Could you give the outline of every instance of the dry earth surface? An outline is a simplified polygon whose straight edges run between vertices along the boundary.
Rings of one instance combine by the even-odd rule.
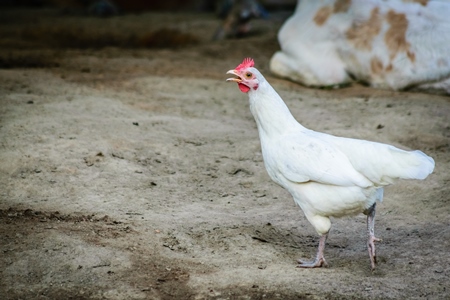
[[[5,10],[0,13],[0,270],[0,299],[450,299],[450,155],[450,99],[444,96],[407,92],[375,90],[357,84],[343,89],[317,90],[272,77],[268,69],[269,59],[277,48],[276,33],[287,14],[275,13],[272,19],[253,21],[255,33],[247,38],[215,42],[209,41],[220,22],[213,14],[176,14],[150,13],[101,19],[85,16],[65,16],[54,10]],[[325,252],[330,267],[320,269],[297,269],[295,259],[315,256],[318,237],[288,193],[270,181],[264,169],[255,123],[249,111],[247,97],[233,84],[225,82],[225,72],[250,55],[303,125],[312,129],[338,135],[389,143],[404,149],[420,149],[436,159],[436,171],[424,181],[403,181],[386,189],[384,202],[378,207],[376,232],[384,241],[378,244],[379,265],[373,273],[369,268],[364,215],[335,220]],[[167,38],[161,45],[161,35]]]

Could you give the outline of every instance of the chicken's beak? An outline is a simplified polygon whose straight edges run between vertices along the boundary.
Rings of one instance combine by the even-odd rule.
[[[225,73],[227,74],[231,74],[236,76],[239,78],[230,78],[226,79],[226,81],[230,81],[239,83],[243,81],[242,80],[239,75],[237,71],[235,70],[230,70]]]

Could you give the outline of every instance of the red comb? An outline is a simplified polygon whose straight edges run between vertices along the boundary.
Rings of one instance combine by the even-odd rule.
[[[251,58],[245,58],[241,64],[236,67],[236,70],[240,70],[246,68],[255,66],[254,65],[254,60]]]

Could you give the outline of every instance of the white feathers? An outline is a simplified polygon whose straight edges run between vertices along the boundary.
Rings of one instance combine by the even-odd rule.
[[[354,168],[365,176],[376,185],[385,185],[393,183],[397,179],[424,179],[434,170],[434,160],[420,151],[405,151],[390,145],[362,140],[337,137],[321,133],[317,133],[322,138],[334,144],[340,150],[345,153]]]
[[[303,182],[312,181],[324,184],[343,186],[351,186],[368,187],[374,185],[370,181],[357,171],[354,168],[346,155],[332,144],[320,139],[316,137],[315,132],[307,130],[302,130],[284,135],[275,141],[275,145],[272,149],[272,153],[278,157],[277,162],[277,166],[280,171],[288,180],[299,183]]]

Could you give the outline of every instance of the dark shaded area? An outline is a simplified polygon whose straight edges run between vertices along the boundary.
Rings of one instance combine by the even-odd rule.
[[[59,67],[58,58],[61,54],[59,52],[43,53],[23,52],[8,51],[4,52],[0,52],[0,68],[8,69],[15,68],[48,68]]]

